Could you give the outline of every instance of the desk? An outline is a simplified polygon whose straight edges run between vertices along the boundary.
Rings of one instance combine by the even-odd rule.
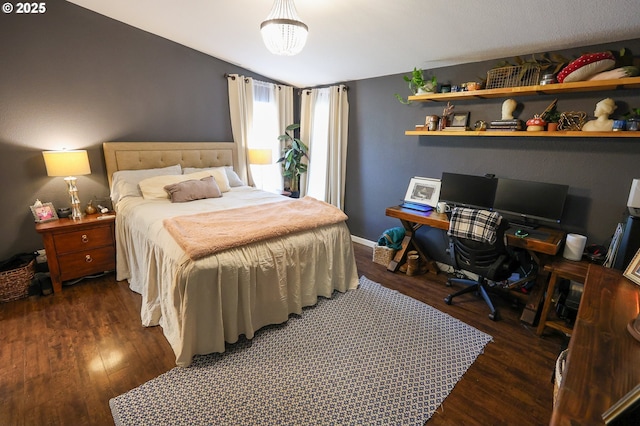
[[[563,231],[551,228],[541,227],[533,231],[530,236],[523,238],[514,235],[513,228],[505,232],[507,239],[507,245],[525,249],[532,257],[538,266],[538,273],[534,290],[529,296],[521,317],[522,321],[531,325],[535,322],[546,285],[548,273],[544,271],[544,265],[550,261],[551,257],[557,254],[559,250],[565,235]],[[449,230],[449,221],[446,214],[441,214],[434,211],[422,212],[397,206],[387,208],[385,212],[386,216],[396,218],[400,220],[406,232],[401,248],[388,266],[388,270],[394,272],[405,261],[407,251],[412,245],[424,259],[428,259],[417,244],[413,244],[413,238],[417,230],[424,225],[443,230]],[[428,263],[430,272],[437,273],[437,268],[432,261]]]
[[[589,263],[585,261],[574,261],[563,259],[558,259],[544,266],[544,270],[551,274],[546,291],[546,296],[541,313],[539,323],[537,329],[537,334],[541,336],[546,326],[547,327],[561,331],[570,336],[573,329],[566,325],[564,320],[548,320],[547,317],[552,304],[552,300],[555,292],[555,288],[559,279],[563,278],[579,282],[584,283],[588,269]]]
[[[589,265],[579,309],[568,348],[568,355],[562,382],[559,388],[557,401],[551,417],[550,425],[605,425],[600,415],[640,382],[640,342],[636,341],[626,330],[627,324],[639,314],[640,287],[623,277],[622,272],[596,265]]]

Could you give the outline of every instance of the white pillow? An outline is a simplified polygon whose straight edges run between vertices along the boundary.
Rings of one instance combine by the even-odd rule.
[[[125,197],[134,196],[142,197],[142,194],[138,187],[138,183],[142,180],[150,177],[164,175],[172,175],[181,174],[182,172],[181,166],[179,164],[163,168],[134,170],[125,170],[114,172],[112,177],[111,198],[113,203],[115,204]]]
[[[150,177],[139,182],[139,186],[143,196],[146,199],[170,199],[169,193],[165,190],[165,186],[174,184],[190,180],[199,180],[203,178],[212,176],[212,171],[203,171],[201,172],[183,175],[184,174],[176,175],[165,175]]]
[[[225,171],[230,187],[246,186],[246,184],[242,181],[234,170],[232,166],[224,166]],[[221,167],[207,168],[187,168],[189,167],[183,169],[183,173],[187,174],[192,173],[196,173],[194,172],[220,168]]]

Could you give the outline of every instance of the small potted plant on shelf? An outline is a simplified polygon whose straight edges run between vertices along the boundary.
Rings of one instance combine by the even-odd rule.
[[[422,69],[415,68],[412,72],[411,76],[403,76],[403,80],[408,84],[409,89],[413,95],[424,93],[431,93],[435,92],[437,85],[437,80],[436,76],[432,76],[429,80],[425,80],[424,75]],[[395,96],[401,103],[405,104],[409,104],[410,102],[407,98],[406,101],[403,97],[396,93]]]
[[[626,131],[636,131],[640,130],[640,108],[631,108],[629,113],[625,114],[626,124]]]
[[[557,131],[561,114],[557,109],[557,99],[555,99],[543,112],[540,116],[546,123],[547,131]]]
[[[277,138],[281,141],[284,142],[285,146],[282,157],[277,160],[278,163],[282,163],[283,171],[283,177],[289,181],[289,189],[292,198],[299,198],[299,190],[300,176],[307,172],[307,164],[302,162],[303,158],[308,158],[308,147],[298,138],[294,138],[294,131],[300,127],[298,123],[287,126],[284,133]],[[287,189],[285,184],[285,190]]]

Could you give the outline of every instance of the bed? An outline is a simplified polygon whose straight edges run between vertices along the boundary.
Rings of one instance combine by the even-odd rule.
[[[116,280],[128,280],[130,289],[142,295],[141,319],[144,326],[160,325],[175,354],[177,366],[189,366],[194,355],[225,351],[225,343],[234,343],[243,335],[250,339],[258,329],[267,325],[286,322],[290,314],[300,314],[303,307],[315,305],[320,296],[330,298],[334,291],[344,292],[357,287],[358,279],[350,233],[344,220],[337,221],[282,235],[268,236],[256,241],[246,239],[248,227],[249,238],[267,210],[302,206],[304,200],[295,200],[244,185],[233,172],[238,166],[235,143],[225,142],[107,142],[103,144],[107,172],[116,218]],[[218,197],[173,204],[170,199],[141,196],[140,191],[148,181],[178,178],[174,175],[183,173],[194,176],[209,168],[226,169],[229,188]],[[207,220],[201,231],[217,232],[212,224],[219,225],[220,238],[208,238],[215,250],[195,253],[175,232],[175,225],[197,217]],[[231,233],[238,236],[238,241],[247,241],[241,245],[216,247]],[[225,222],[216,215],[235,214],[236,221]]]

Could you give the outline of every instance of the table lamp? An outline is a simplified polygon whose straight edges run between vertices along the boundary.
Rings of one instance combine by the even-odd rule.
[[[249,164],[254,165],[258,165],[262,166],[265,165],[272,164],[272,149],[249,149],[248,160]],[[263,189],[263,185],[262,170],[260,172],[261,189]]]
[[[43,155],[48,176],[60,177],[65,176],[64,179],[67,185],[72,207],[72,212],[71,219],[76,220],[82,218],[75,175],[86,175],[91,173],[87,152],[86,150],[67,150],[62,151],[44,151]]]

